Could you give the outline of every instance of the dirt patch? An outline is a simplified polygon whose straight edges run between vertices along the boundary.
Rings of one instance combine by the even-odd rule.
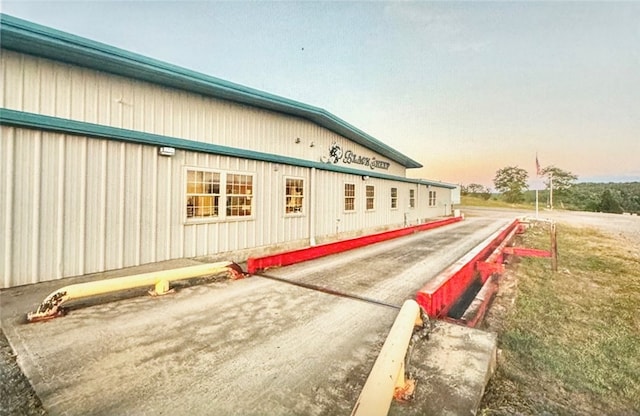
[[[16,357],[3,332],[0,329],[0,415],[23,415],[28,416],[47,415],[40,401],[29,382],[20,369],[16,361]]]

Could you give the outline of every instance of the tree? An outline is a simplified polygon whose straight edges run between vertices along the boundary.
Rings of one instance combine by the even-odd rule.
[[[610,189],[605,189],[602,194],[601,198],[600,207],[600,211],[608,213],[622,213],[623,211],[620,204],[619,200],[613,194]]]
[[[554,196],[560,197],[568,195],[578,177],[574,174],[556,167],[553,164],[542,169],[540,173],[541,176],[546,176],[548,179],[544,182],[547,190],[549,190],[552,181]]]
[[[497,190],[502,193],[506,201],[511,203],[520,202],[523,198],[523,193],[528,187],[527,183],[528,175],[527,170],[517,167],[513,167],[505,167],[497,171],[493,181],[496,189]]]

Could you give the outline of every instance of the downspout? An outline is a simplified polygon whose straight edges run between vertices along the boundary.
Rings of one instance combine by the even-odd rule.
[[[309,212],[309,246],[316,246],[316,240],[315,236],[316,230],[316,209],[315,205],[316,197],[316,180],[316,168],[312,166],[310,177],[310,186],[308,206]]]

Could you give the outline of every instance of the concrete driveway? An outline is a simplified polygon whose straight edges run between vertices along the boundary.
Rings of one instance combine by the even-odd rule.
[[[110,298],[72,310],[67,316],[44,322],[25,325],[23,319],[51,290],[69,283],[68,279],[1,291],[3,330],[18,355],[18,362],[51,415],[181,414],[256,415],[300,414],[311,415],[349,414],[398,311],[392,307],[337,296],[258,276],[243,280],[216,282],[183,288],[173,294],[161,297]],[[266,271],[268,275],[291,281],[309,283],[399,306],[426,282],[514,217],[471,217],[463,222],[300,264]],[[183,266],[194,261],[183,260],[143,268]],[[125,272],[104,273],[102,277],[115,277]]]

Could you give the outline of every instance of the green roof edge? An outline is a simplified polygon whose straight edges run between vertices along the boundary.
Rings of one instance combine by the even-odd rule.
[[[328,163],[324,163],[231,147],[172,137],[102,125],[55,117],[3,108],[0,108],[0,124],[10,126],[33,129],[38,129],[60,133],[76,135],[156,146],[167,146],[183,150],[194,151],[248,159],[317,169],[397,181],[401,182],[435,186],[450,189],[454,189],[456,185],[420,179],[415,179],[391,175],[374,171],[366,171],[343,167]]]

